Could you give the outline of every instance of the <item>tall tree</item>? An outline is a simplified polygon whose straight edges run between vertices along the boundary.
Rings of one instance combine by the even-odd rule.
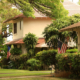
[[[7,34],[6,35],[4,35],[5,32],[7,32],[7,26],[6,25],[8,25],[9,29],[10,32],[9,32],[9,35],[12,32],[12,24],[6,23],[5,24],[3,23],[4,20],[8,19],[14,16],[15,16],[17,15],[20,14],[20,11],[16,9],[12,9],[12,4],[9,3],[9,2],[7,2],[7,0],[2,0],[2,1],[0,1],[0,56],[5,56],[5,54],[7,54],[7,52],[6,51],[7,51],[7,48],[4,45],[2,45],[3,44],[3,39],[4,37],[7,37]],[[4,50],[5,54],[2,54],[1,51]],[[6,51],[5,50],[6,50]]]
[[[80,4],[80,0],[78,2],[79,6]]]
[[[17,6],[15,7],[19,7],[17,8],[20,9],[24,14],[25,15],[28,17],[34,17],[33,14],[34,13],[33,9],[34,9],[39,12],[45,14],[47,16],[48,16],[52,18],[56,18],[54,19],[59,18],[61,18],[67,15],[68,13],[68,11],[64,9],[63,4],[62,5],[63,0],[6,0],[13,4]]]
[[[67,36],[71,36],[73,39],[77,41],[77,35],[75,31],[71,32],[66,31],[62,32],[57,31],[62,28],[66,27],[75,23],[80,22],[80,14],[75,14],[75,15],[68,17],[66,17],[54,20],[52,24],[48,25],[48,27],[46,27],[43,33],[47,44],[51,47],[56,48],[57,46],[57,39],[59,39],[64,42],[64,41]]]
[[[38,38],[37,38],[35,34],[31,33],[30,33],[26,34],[26,35],[23,40],[25,44],[27,50],[27,54],[29,58],[30,57],[34,56],[34,50],[37,43]]]
[[[7,29],[6,25],[10,26],[9,27],[10,34],[12,31],[12,24],[6,23],[4,25],[3,21],[17,15],[21,13],[20,12],[19,10],[14,8],[13,10],[12,5],[12,3],[11,5],[8,1],[7,3],[7,0],[2,0],[0,3],[0,27],[1,31],[6,31]],[[2,30],[1,28],[2,26]]]

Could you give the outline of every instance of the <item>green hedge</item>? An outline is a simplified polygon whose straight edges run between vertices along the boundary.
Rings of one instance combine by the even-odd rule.
[[[68,49],[67,48],[66,53],[74,53],[78,52],[78,49]]]
[[[72,73],[72,77],[75,78],[79,78],[80,76],[80,53],[72,53],[74,54],[68,53],[64,53],[66,54],[57,54],[56,57],[57,62],[56,65],[56,69],[63,71],[71,71]]]
[[[19,48],[12,48],[10,51],[11,54],[14,55],[20,55],[22,52],[23,51]]]
[[[26,61],[26,62],[28,66],[28,69],[31,70],[39,70],[41,66],[41,62],[38,60],[34,58],[32,58]]]
[[[48,66],[56,63],[55,56],[57,53],[57,51],[55,50],[45,50],[41,51],[36,54],[36,58],[42,62],[44,64]]]
[[[19,69],[27,69],[26,61],[28,60],[27,53],[26,54],[16,55],[11,55],[10,58],[11,63],[8,65],[11,66],[12,64],[12,68]]]
[[[0,61],[0,64],[1,68],[6,68],[7,70],[8,66],[9,59],[6,58],[8,57],[2,57]]]
[[[74,48],[75,49],[68,49],[67,48],[66,53],[74,53],[78,52],[78,49]],[[55,51],[58,52],[57,48]]]

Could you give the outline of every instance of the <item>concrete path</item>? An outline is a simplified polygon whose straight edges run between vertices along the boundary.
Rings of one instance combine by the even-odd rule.
[[[53,77],[53,75],[44,75],[40,76],[23,76],[11,77],[4,77],[0,78],[1,79],[5,79],[16,78],[23,78],[34,77]]]

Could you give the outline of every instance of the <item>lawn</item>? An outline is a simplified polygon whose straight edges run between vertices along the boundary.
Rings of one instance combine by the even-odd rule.
[[[62,78],[48,77],[43,77],[39,75],[50,75],[51,71],[33,71],[23,70],[9,69],[0,69],[0,80],[70,80],[68,79]],[[34,78],[34,76],[35,76],[35,77]]]
[[[7,78],[3,79],[0,79],[1,80],[72,80],[70,79],[61,78],[49,77],[30,77],[28,78],[11,78],[5,79]]]
[[[28,76],[41,75],[48,75],[52,72],[50,71],[34,71],[22,70],[10,69],[0,69],[0,77],[7,77],[20,76]]]

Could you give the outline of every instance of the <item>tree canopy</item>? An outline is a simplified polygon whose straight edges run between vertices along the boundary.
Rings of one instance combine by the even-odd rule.
[[[66,11],[65,8],[63,6],[62,2],[64,1],[62,0],[6,0],[13,4],[20,10],[24,13],[23,14],[27,16],[28,17],[34,17],[33,12],[34,14],[34,10],[43,14],[52,18],[56,18],[54,19],[59,18],[61,18],[67,15],[68,13],[67,9]]]
[[[4,0],[0,2],[0,25],[1,23],[0,27],[2,27],[2,31],[6,31],[7,29],[6,25],[9,25],[9,31],[12,32],[12,24],[4,23],[2,22],[5,21],[7,19],[11,18],[21,13],[20,12],[18,9],[14,9],[12,8],[12,4],[11,4],[8,2],[6,1],[8,0]]]
[[[27,53],[28,57],[35,55],[34,54],[34,50],[37,43],[38,38],[37,38],[35,34],[31,33],[30,33],[26,34],[26,35],[23,40],[25,44],[25,46],[27,50],[27,52],[28,54]]]
[[[80,14],[75,14],[75,15],[68,17],[66,17],[58,19],[52,21],[54,22],[47,27],[45,29],[43,33],[47,44],[51,47],[52,47],[56,48],[57,46],[57,39],[59,39],[64,42],[65,38],[68,36],[74,37],[72,38],[76,40],[77,38],[76,32],[72,31],[74,32],[63,31],[65,32],[59,32],[58,30],[60,29],[68,26],[78,22],[80,21]]]
[[[80,0],[78,2],[79,6],[80,4]]]

